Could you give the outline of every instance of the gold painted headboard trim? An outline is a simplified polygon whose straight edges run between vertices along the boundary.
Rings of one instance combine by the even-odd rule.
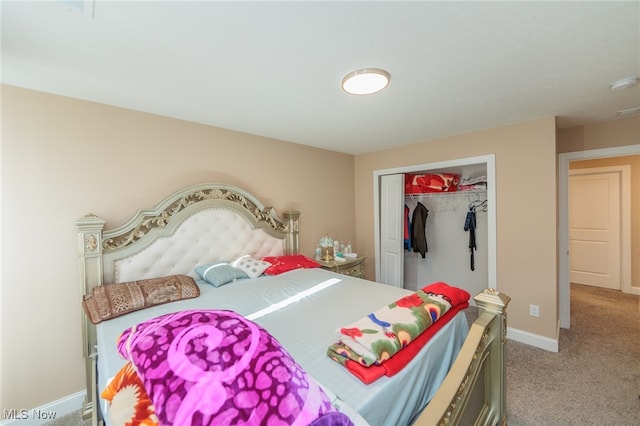
[[[201,184],[184,189],[168,196],[153,209],[139,210],[126,224],[104,233],[104,239],[101,245],[104,251],[116,250],[124,248],[134,243],[156,228],[164,228],[177,215],[195,204],[210,201],[217,205],[225,205],[246,216],[256,227],[264,229],[275,236],[288,233],[294,224],[289,220],[281,219],[272,207],[266,207],[256,198],[247,192],[234,186],[219,184]],[[287,251],[297,252],[297,241],[291,241],[291,246],[287,247]],[[291,211],[286,216],[299,216],[299,212]]]

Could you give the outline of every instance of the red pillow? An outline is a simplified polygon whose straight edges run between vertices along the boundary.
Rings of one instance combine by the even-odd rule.
[[[275,256],[265,257],[261,260],[273,264],[265,270],[263,274],[270,275],[277,275],[295,269],[314,268],[322,266],[315,261],[303,255],[286,255],[282,256]]]
[[[467,302],[470,298],[470,293],[465,290],[461,288],[455,287],[443,282],[434,282],[422,288],[423,292],[437,294],[444,296],[451,303],[452,307]]]

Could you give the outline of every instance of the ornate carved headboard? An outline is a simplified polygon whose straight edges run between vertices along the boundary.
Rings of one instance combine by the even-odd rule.
[[[222,260],[231,260],[246,254],[259,258],[267,256],[299,253],[298,220],[300,213],[294,210],[283,213],[283,218],[279,217],[273,208],[264,206],[256,197],[241,189],[230,185],[211,183],[192,186],[169,195],[154,208],[138,211],[127,223],[110,230],[104,230],[105,221],[92,213],[77,220],[80,276],[82,294],[89,294],[94,287],[105,283],[129,281],[175,274],[193,275],[194,268],[199,264]],[[85,415],[96,414],[95,364],[97,340],[95,326],[83,316],[84,355],[87,361],[87,398],[84,409]]]

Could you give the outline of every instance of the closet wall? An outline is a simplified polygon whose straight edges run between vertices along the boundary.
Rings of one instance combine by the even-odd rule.
[[[421,202],[428,210],[428,216],[426,222],[426,237],[428,248],[425,258],[410,248],[404,252],[404,288],[416,290],[431,282],[442,281],[465,289],[474,295],[489,287],[488,276],[488,228],[486,203],[482,207],[481,202],[487,200],[487,190],[474,190],[437,193],[405,194],[404,201],[409,210],[409,219],[411,219],[416,205]],[[462,182],[465,178],[487,176],[486,163],[452,168],[422,171],[414,174],[429,173],[450,173],[459,175]],[[481,205],[475,209],[476,226],[475,233],[474,270],[471,271],[469,245],[470,232],[464,230],[466,217],[470,206]]]

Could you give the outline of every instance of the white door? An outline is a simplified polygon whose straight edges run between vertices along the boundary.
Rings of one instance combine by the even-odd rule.
[[[403,248],[404,202],[404,174],[393,174],[391,175],[381,175],[380,180],[380,274],[378,281],[393,286],[402,288],[404,280],[403,274],[404,270]]]
[[[570,171],[569,184],[569,242],[570,264],[570,282],[575,283],[621,290],[620,264],[620,225],[620,173],[586,173],[579,170]]]

